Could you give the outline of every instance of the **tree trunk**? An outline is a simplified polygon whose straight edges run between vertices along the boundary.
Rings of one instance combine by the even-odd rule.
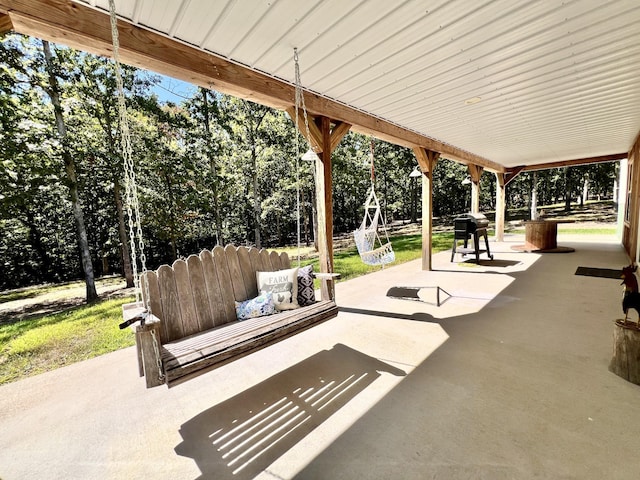
[[[586,203],[588,199],[589,183],[589,177],[585,176],[583,185],[583,189],[581,201],[581,206],[582,206]]]
[[[216,162],[211,143],[211,134],[209,116],[209,110],[207,90],[201,87],[200,89],[203,97],[203,112],[205,131],[207,149],[207,153],[209,160],[211,174],[213,179],[212,184],[212,189],[216,244],[219,245],[224,245],[224,242],[222,228],[222,222],[219,209],[218,198],[218,182]]]
[[[66,182],[69,191],[77,233],[77,237],[86,285],[86,301],[91,302],[98,298],[95,284],[93,268],[81,202],[79,198],[75,163],[68,146],[67,132],[60,100],[60,90],[55,73],[54,61],[48,41],[42,40],[46,68],[50,85],[47,90],[54,108],[57,131],[61,141],[63,158],[65,166]]]
[[[260,208],[259,185],[257,171],[257,156],[254,136],[251,134],[251,159],[252,171],[253,201],[253,205],[255,236],[255,245],[257,249],[261,249],[260,216]]]
[[[121,187],[117,178],[114,181],[114,192],[118,221],[118,230],[121,247],[121,251],[123,266],[123,272],[126,282],[127,289],[128,288],[134,287],[134,281],[130,250],[129,249],[129,239],[127,234],[124,211],[121,193]]]
[[[565,211],[567,212],[571,211],[571,197],[572,191],[569,172],[568,166],[564,168],[565,186]]]
[[[537,175],[534,171],[533,176],[531,196],[531,220],[537,220],[538,215],[537,210]]]

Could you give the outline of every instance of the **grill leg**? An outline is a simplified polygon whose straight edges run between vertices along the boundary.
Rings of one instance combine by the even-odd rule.
[[[477,233],[474,233],[473,238],[474,236],[474,246],[475,252],[476,264],[479,264],[479,237]]]
[[[493,256],[490,252],[490,249],[488,240],[488,236],[486,232],[485,230],[484,237],[486,247],[486,251],[488,256],[490,260],[493,260]]]

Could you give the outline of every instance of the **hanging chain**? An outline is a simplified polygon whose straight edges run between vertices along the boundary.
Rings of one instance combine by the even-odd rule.
[[[164,383],[165,380],[165,376],[160,355],[160,349],[158,340],[155,333],[155,330],[151,329],[150,333],[152,337],[152,342],[156,363],[158,371],[158,378],[161,383]]]
[[[299,72],[297,48],[294,48],[294,57],[295,69],[294,73],[295,79],[295,144],[296,166],[296,200],[297,222],[297,264],[299,268],[301,265],[301,254],[300,249],[301,241],[300,198],[300,166],[299,125],[299,121],[298,117],[299,113],[299,97],[298,93],[299,87]]]
[[[114,68],[118,94],[117,98],[120,121],[122,150],[124,162],[125,197],[128,220],[130,246],[136,301],[141,301],[141,293],[140,280],[137,269],[137,251],[139,251],[142,275],[146,274],[146,256],[144,252],[144,243],[142,235],[141,219],[138,198],[135,168],[131,143],[129,124],[119,54],[119,35],[117,25],[117,19],[115,7],[115,0],[109,0],[111,28],[113,46]],[[151,306],[149,302],[149,289],[148,280],[144,284],[148,313],[151,314]],[[136,247],[136,236],[139,242]]]

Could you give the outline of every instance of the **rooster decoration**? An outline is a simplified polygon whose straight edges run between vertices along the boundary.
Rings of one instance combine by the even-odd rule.
[[[626,324],[628,316],[629,309],[634,308],[639,313],[638,326],[640,329],[640,294],[638,291],[638,282],[635,273],[637,269],[637,265],[632,264],[623,268],[621,277],[623,280],[622,285],[624,285],[622,305],[623,311],[625,315],[624,324]]]

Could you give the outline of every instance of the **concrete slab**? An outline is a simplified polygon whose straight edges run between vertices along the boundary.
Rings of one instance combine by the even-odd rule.
[[[338,284],[337,292],[341,313],[333,320],[174,388],[145,389],[137,373],[134,349],[127,349],[0,387],[0,479],[9,480],[40,478],[62,479],[329,478],[416,478],[516,478],[637,479],[640,468],[636,445],[640,434],[640,388],[608,372],[614,318],[621,317],[620,281],[573,275],[578,266],[619,268],[628,261],[621,247],[607,239],[594,243],[578,242],[575,236],[558,240],[577,249],[575,253],[538,255],[512,251],[517,236],[491,246],[497,262],[478,266],[449,261],[449,251],[434,256],[434,272],[421,272],[418,260]],[[424,289],[421,302],[387,297],[393,286],[440,287],[449,293],[438,308],[432,289]]]

